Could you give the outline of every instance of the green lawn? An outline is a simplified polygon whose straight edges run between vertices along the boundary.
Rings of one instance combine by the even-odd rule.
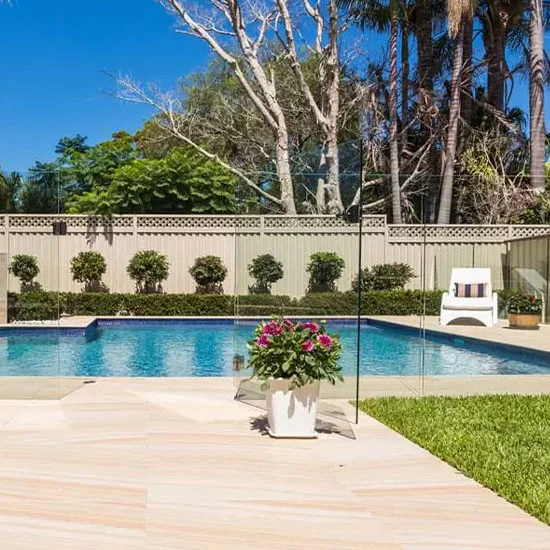
[[[544,522],[550,525],[550,396],[495,395],[457,398],[445,397],[407,398],[384,398],[363,400],[360,404],[360,409],[447,462],[466,475],[476,480]]]

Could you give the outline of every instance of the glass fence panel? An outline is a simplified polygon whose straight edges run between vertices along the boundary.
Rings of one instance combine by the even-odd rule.
[[[308,352],[315,356],[317,348],[331,350],[341,345],[341,356],[338,362],[343,380],[332,384],[326,380],[321,383],[320,392],[318,429],[335,430],[349,434],[348,423],[354,421],[354,414],[349,413],[349,401],[357,398],[358,336],[358,295],[353,289],[358,276],[359,260],[359,212],[360,148],[358,142],[341,144],[340,151],[346,161],[335,186],[325,171],[293,172],[294,212],[283,206],[262,200],[250,203],[250,188],[245,184],[238,187],[237,200],[238,210],[235,243],[235,363],[239,365],[236,376],[238,398],[265,408],[266,388],[251,377],[250,354],[246,341],[255,341],[254,329],[261,323],[274,322],[273,327],[268,327],[260,345],[269,345],[274,338],[269,332],[282,330],[305,331],[296,352],[306,360]],[[266,174],[251,175],[265,190],[276,184],[265,181]],[[383,231],[384,222],[381,216],[379,231]],[[310,163],[319,166],[319,157]]]
[[[63,350],[72,348],[62,331],[59,301],[59,245],[61,197],[60,199],[59,173],[44,171],[21,175],[14,173],[7,177],[18,179],[9,183],[21,193],[36,194],[35,200],[43,214],[37,215],[24,215],[12,214],[16,204],[11,205],[10,212],[2,215],[3,232],[0,244],[0,399],[57,399],[75,389],[80,383],[74,379],[66,379],[61,367],[61,357]]]
[[[548,226],[503,223],[493,223],[491,216],[499,206],[480,199],[479,205],[470,204],[460,216],[460,200],[451,220],[461,224],[426,225],[427,273],[435,288],[447,294],[433,297],[438,301],[426,316],[425,351],[423,387],[424,394],[468,395],[490,393],[530,393],[545,386],[550,363],[545,335],[548,310],[549,255],[550,243]],[[476,183],[463,177],[457,181],[458,189]]]

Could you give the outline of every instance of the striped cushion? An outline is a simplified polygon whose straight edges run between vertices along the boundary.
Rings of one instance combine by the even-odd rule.
[[[486,283],[475,283],[467,284],[455,283],[455,296],[461,298],[482,298],[486,296]]]

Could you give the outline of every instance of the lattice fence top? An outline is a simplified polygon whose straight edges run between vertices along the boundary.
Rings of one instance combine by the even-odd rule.
[[[389,242],[465,242],[502,242],[510,238],[509,230],[509,226],[501,225],[487,226],[465,225],[389,225],[388,230]]]
[[[534,237],[545,236],[550,235],[550,226],[524,226],[519,225],[515,226],[510,226],[511,234],[511,239],[518,239]]]
[[[266,233],[349,233],[358,234],[358,225],[346,222],[342,217],[336,216],[265,216],[263,228]],[[367,231],[375,231],[384,232],[386,227],[386,216],[369,216],[364,218],[363,228]]]
[[[349,224],[343,218],[335,216],[231,216],[145,215],[102,217],[98,216],[64,215],[10,215],[0,218],[2,225],[7,218],[9,231],[24,233],[47,233],[51,231],[53,222],[61,220],[67,222],[67,233],[103,233],[107,232],[122,233],[240,233],[358,233],[358,224]],[[364,228],[366,232],[384,232],[386,227],[386,216],[369,216],[364,218]]]
[[[85,233],[90,235],[114,233],[143,234],[172,234],[183,233],[226,234],[358,234],[358,225],[346,222],[342,217],[317,215],[297,216],[263,216],[137,215],[107,217],[74,215],[0,215],[0,231],[19,233],[52,233],[52,222],[60,220],[67,222],[67,230],[69,234]],[[363,217],[363,229],[365,234],[387,234],[388,243],[491,243],[526,238],[550,235],[550,226],[496,225],[387,225],[385,215]]]
[[[52,226],[55,221],[64,221],[67,225],[68,233],[86,233],[123,232],[131,232],[134,224],[134,216],[128,216],[105,217],[97,216],[65,215],[10,215],[5,218],[8,220],[8,231],[13,232],[38,233],[48,233],[52,231]]]

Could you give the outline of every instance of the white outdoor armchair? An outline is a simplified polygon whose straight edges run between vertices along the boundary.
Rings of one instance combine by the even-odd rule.
[[[441,304],[440,323],[443,327],[458,319],[471,319],[476,320],[488,327],[498,324],[498,295],[492,291],[491,270],[487,268],[454,268],[452,271],[449,291],[444,293]],[[463,297],[457,296],[457,285],[484,285],[483,297]]]

